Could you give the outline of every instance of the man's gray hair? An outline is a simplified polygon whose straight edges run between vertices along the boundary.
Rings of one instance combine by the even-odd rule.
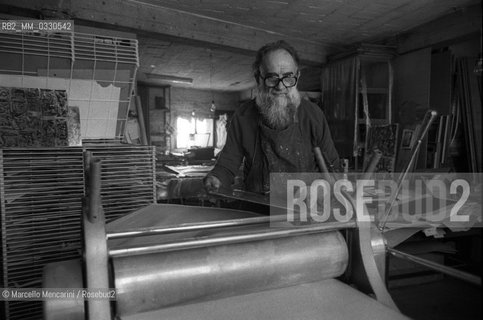
[[[275,42],[269,43],[260,48],[257,52],[255,61],[252,66],[253,73],[258,85],[260,74],[260,68],[263,62],[264,57],[269,53],[277,50],[282,49],[286,51],[291,55],[295,62],[298,67],[299,65],[300,59],[295,49],[289,44],[285,40],[280,40]]]

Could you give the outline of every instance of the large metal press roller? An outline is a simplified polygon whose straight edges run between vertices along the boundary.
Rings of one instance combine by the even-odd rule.
[[[112,262],[115,286],[118,291],[117,302],[117,312],[121,315],[128,315],[191,302],[213,299],[311,282],[340,276],[345,270],[348,260],[347,248],[341,234],[337,232],[329,232],[309,235],[201,248],[146,255],[114,258]]]
[[[350,264],[359,264],[363,255],[350,253],[355,250],[346,241],[346,236],[357,230],[355,222],[314,224],[294,226],[286,223],[284,217],[268,217],[249,212],[219,208],[193,207],[177,205],[151,205],[105,225],[100,199],[94,199],[99,192],[95,177],[100,169],[100,164],[92,161],[90,194],[84,219],[84,259],[48,265],[44,273],[44,287],[58,288],[75,287],[98,288],[115,288],[117,292],[116,300],[50,300],[44,302],[44,314],[46,320],[61,319],[221,319],[404,319],[386,293],[376,262],[377,249],[370,249],[371,263],[348,269]],[[341,276],[348,278],[353,271],[360,274],[352,279],[363,279],[375,299],[334,278]],[[351,243],[359,243],[358,235],[349,237]],[[372,266],[372,270],[364,270],[365,266]]]

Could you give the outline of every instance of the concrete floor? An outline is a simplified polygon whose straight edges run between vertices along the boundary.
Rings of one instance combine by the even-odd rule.
[[[477,320],[482,319],[482,288],[459,280],[448,278],[433,282],[390,289],[390,293],[401,312],[415,320]]]

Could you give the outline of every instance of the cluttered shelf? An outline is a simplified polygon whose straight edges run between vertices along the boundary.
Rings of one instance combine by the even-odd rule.
[[[213,168],[215,161],[213,157],[213,148],[201,148],[166,154],[162,153],[157,153],[156,158],[156,194],[158,202],[162,202],[181,201],[187,198],[204,199],[204,194],[202,184],[202,178]]]

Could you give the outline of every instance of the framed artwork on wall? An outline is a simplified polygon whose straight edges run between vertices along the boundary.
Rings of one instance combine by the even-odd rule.
[[[402,132],[401,144],[401,148],[404,149],[411,149],[412,147],[412,143],[414,132],[413,130],[408,129],[404,129]]]

